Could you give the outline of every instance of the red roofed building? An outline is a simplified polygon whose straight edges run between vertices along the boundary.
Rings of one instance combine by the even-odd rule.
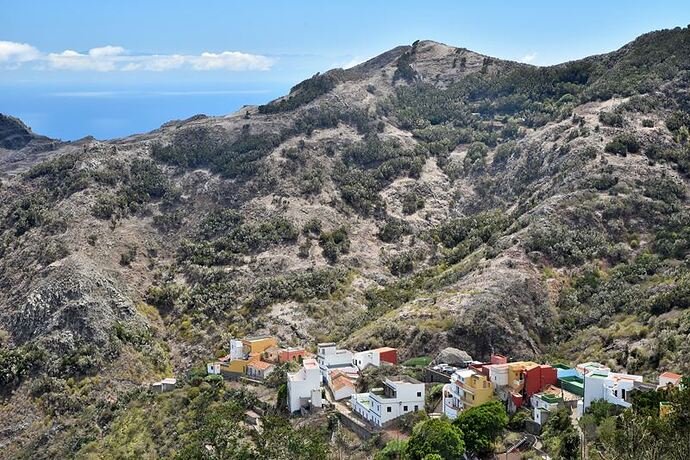
[[[333,396],[336,401],[348,398],[355,393],[355,385],[350,377],[350,376],[339,370],[329,372],[329,387]]]
[[[678,374],[670,372],[663,372],[659,377],[658,388],[665,388],[669,386],[676,386],[680,385],[682,380],[682,376]]]

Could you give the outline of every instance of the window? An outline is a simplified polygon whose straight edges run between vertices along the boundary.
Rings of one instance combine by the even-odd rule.
[[[415,405],[414,408],[415,411],[418,411],[419,410],[418,405]]]
[[[406,412],[408,411],[408,406],[403,406],[403,411]]]
[[[421,392],[417,392],[417,397],[421,397]]]
[[[392,410],[392,408],[391,407],[387,407],[387,411],[389,414]]]

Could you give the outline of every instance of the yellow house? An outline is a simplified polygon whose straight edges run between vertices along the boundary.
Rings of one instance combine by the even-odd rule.
[[[249,355],[256,353],[259,354],[263,353],[268,348],[277,346],[277,341],[276,337],[270,336],[258,336],[241,339],[244,346],[245,353]]]
[[[475,407],[485,403],[493,399],[493,385],[486,376],[473,372],[471,373],[473,374],[464,376],[460,372],[458,376],[459,378],[457,384],[462,389],[464,394],[461,400],[468,407]]]
[[[241,340],[242,349],[239,357],[232,359],[226,363],[221,365],[221,371],[226,373],[241,374],[246,374],[249,363],[257,361],[260,361],[262,353],[269,348],[277,346],[277,339],[272,336],[257,336],[246,338]],[[231,355],[236,355],[232,349],[233,345],[231,345]]]

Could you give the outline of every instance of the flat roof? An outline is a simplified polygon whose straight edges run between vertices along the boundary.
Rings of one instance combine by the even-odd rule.
[[[318,366],[317,362],[315,359],[311,358],[308,358],[303,360],[303,367],[306,369],[310,369],[317,368]]]
[[[386,380],[391,382],[394,383],[405,383],[415,384],[419,384],[423,383],[414,378],[406,375],[399,375],[397,376],[392,376],[387,378]]]
[[[253,341],[265,339],[269,338],[273,338],[273,336],[269,334],[266,334],[262,335],[257,335],[246,337],[243,339],[240,340],[249,341]]]
[[[336,346],[336,343],[334,342],[324,342],[322,343],[317,343],[318,348],[319,347]]]

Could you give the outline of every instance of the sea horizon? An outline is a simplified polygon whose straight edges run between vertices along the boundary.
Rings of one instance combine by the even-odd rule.
[[[136,85],[130,84],[126,86],[59,84],[51,86],[28,84],[0,85],[0,112],[20,119],[36,133],[65,141],[73,141],[89,136],[101,140],[119,138],[153,130],[170,121],[184,119],[200,114],[215,116],[230,114],[247,105],[264,104],[290,91],[288,85],[257,83],[204,84]]]

